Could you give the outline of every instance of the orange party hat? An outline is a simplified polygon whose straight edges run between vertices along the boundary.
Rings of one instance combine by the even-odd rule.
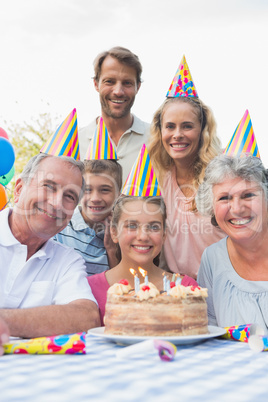
[[[240,155],[244,153],[251,153],[252,155],[260,158],[260,154],[258,148],[254,133],[250,116],[248,110],[246,110],[243,117],[239,123],[234,133],[225,150],[224,149],[224,154],[229,155]]]
[[[41,148],[40,152],[56,156],[67,156],[72,157],[77,160],[80,160],[80,155],[78,138],[77,121],[77,117],[76,108],[72,111],[58,128],[54,134],[50,137],[46,144]]]
[[[188,65],[186,61],[185,56],[183,56],[183,57],[180,64],[178,69],[173,79],[169,89],[166,96],[169,97],[198,97],[198,95],[194,84],[192,78]]]
[[[161,194],[157,179],[151,163],[149,155],[144,143],[139,154],[129,174],[122,191],[122,194],[136,196],[160,196]]]
[[[88,148],[85,158],[85,160],[100,159],[108,159],[117,160],[117,155],[110,138],[108,132],[107,128],[104,122],[102,117],[100,117],[95,131],[94,136]]]

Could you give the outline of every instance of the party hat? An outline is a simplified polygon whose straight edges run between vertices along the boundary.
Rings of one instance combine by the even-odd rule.
[[[260,158],[260,154],[258,148],[254,133],[250,116],[248,110],[246,110],[243,117],[239,123],[234,133],[225,150],[224,149],[224,154],[229,155],[240,155],[243,153],[251,153],[252,155]]]
[[[194,84],[192,78],[188,65],[186,61],[185,56],[183,56],[182,60],[176,73],[171,84],[166,96],[169,97],[198,97],[198,95]]]
[[[77,117],[76,108],[72,111],[58,128],[55,133],[51,136],[47,142],[42,148],[39,152],[57,156],[67,156],[72,157],[77,160],[80,160],[80,155],[78,138],[77,121]]]
[[[161,194],[157,179],[151,163],[149,155],[144,143],[139,154],[129,174],[122,191],[122,194],[136,196],[160,196]]]
[[[88,148],[85,158],[86,160],[99,159],[108,159],[117,160],[117,155],[110,138],[108,132],[107,128],[104,122],[102,117],[100,117],[95,131],[94,136]]]

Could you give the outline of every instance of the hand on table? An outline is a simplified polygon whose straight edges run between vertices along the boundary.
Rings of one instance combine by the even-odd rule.
[[[7,325],[4,320],[0,317],[0,355],[4,354],[3,353],[3,349],[2,345],[8,342],[9,342],[9,330]]]

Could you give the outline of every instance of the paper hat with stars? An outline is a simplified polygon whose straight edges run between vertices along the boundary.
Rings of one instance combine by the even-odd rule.
[[[243,153],[251,153],[252,155],[260,158],[260,154],[258,148],[254,133],[250,116],[248,110],[246,110],[243,117],[239,123],[234,133],[225,150],[224,149],[224,154],[229,155],[240,155]]]
[[[94,135],[86,153],[85,160],[100,159],[106,159],[118,160],[117,155],[110,138],[108,132],[107,128],[104,122],[102,117],[100,117]]]
[[[40,152],[56,156],[68,156],[80,161],[80,155],[78,137],[77,121],[77,117],[76,108],[72,111],[58,128],[54,134],[50,137],[46,144],[41,148]]]
[[[184,55],[183,57],[180,64],[178,69],[173,79],[169,89],[166,96],[169,97],[198,97],[196,89],[192,79],[192,77]]]
[[[160,196],[161,194],[157,179],[146,147],[144,143],[139,154],[130,172],[122,190],[122,194],[132,196]]]

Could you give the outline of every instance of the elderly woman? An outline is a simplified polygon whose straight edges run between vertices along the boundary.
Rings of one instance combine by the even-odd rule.
[[[251,155],[246,155],[242,157],[229,157],[225,155],[220,155],[210,162],[206,170],[204,181],[199,188],[196,199],[197,207],[201,214],[210,215],[213,224],[220,227],[228,236],[204,250],[198,275],[198,283],[202,286],[208,288],[208,309],[209,323],[213,325],[226,326],[256,323],[266,328],[268,327],[268,230],[267,207],[267,172],[262,164],[261,160]]]

